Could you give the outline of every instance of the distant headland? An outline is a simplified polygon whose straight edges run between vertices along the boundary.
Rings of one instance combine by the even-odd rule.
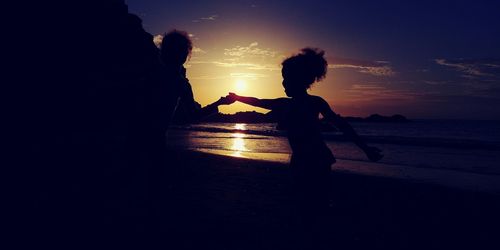
[[[227,114],[219,113],[204,119],[204,122],[236,123],[272,123],[277,122],[276,117],[272,111],[267,113],[266,114],[254,111],[247,111],[245,112],[238,112],[234,114]],[[378,114],[373,114],[367,117],[352,117],[350,116],[344,117],[347,121],[352,122],[382,122],[395,123],[407,122],[411,121],[401,114],[397,114],[390,116],[386,116]]]
[[[365,118],[357,117],[343,117],[346,119],[351,122],[400,122],[408,122],[411,121],[404,116],[399,114],[397,114],[390,116],[385,116],[378,114],[373,114]]]

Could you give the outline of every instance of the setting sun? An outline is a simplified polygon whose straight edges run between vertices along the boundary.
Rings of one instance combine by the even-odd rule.
[[[235,84],[235,87],[236,91],[240,92],[245,90],[247,89],[247,85],[245,81],[241,79],[238,79]]]

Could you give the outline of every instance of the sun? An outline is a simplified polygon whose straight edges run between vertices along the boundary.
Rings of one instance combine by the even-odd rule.
[[[244,80],[240,79],[238,79],[237,81],[236,79],[235,85],[236,91],[241,92],[245,90],[246,90],[247,86],[247,84]]]

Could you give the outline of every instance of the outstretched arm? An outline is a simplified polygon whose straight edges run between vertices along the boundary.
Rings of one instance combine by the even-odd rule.
[[[224,97],[221,97],[216,101],[211,104],[208,105],[204,108],[216,108],[221,105],[229,105],[235,102],[236,101],[235,99],[228,96]]]
[[[368,158],[372,161],[376,161],[380,160],[383,156],[380,149],[373,147],[368,146],[347,121],[339,115],[334,112],[330,107],[327,102],[321,99],[320,103],[320,111],[323,116],[326,120],[331,122],[345,135],[364,151]]]
[[[225,97],[221,97],[221,98],[211,104],[208,105],[202,108],[201,107],[197,102],[198,108],[195,109],[195,113],[192,118],[195,120],[200,120],[204,118],[218,113],[219,111],[218,107],[221,105],[227,105],[232,103]]]
[[[267,99],[259,99],[254,97],[250,97],[240,96],[234,93],[229,93],[229,95],[225,98],[234,98],[234,99],[243,103],[262,108],[272,110],[276,109],[283,105],[285,101],[286,102],[287,98]]]

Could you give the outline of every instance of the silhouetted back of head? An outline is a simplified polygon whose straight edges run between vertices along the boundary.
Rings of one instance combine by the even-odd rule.
[[[172,63],[182,65],[190,54],[192,50],[193,45],[191,40],[187,32],[183,31],[176,30],[174,29],[164,35],[161,45],[161,59],[166,63]]]
[[[286,59],[282,63],[283,68],[282,71],[284,77],[286,81],[293,83],[294,85],[298,84],[303,85],[299,87],[309,88],[313,83],[322,80],[326,76],[328,63],[324,57],[324,51],[316,48],[302,48],[301,52]]]

